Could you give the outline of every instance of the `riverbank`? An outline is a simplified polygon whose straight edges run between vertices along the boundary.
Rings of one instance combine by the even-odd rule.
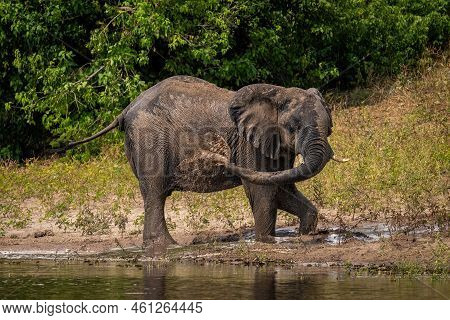
[[[358,269],[362,268],[399,273],[429,273],[447,276],[449,269],[449,259],[448,248],[450,244],[450,238],[437,233],[424,233],[408,234],[396,232],[376,238],[375,234],[381,235],[381,230],[371,233],[320,227],[317,235],[296,236],[294,227],[279,228],[277,242],[272,244],[259,243],[253,240],[251,230],[245,230],[241,233],[206,233],[195,236],[177,233],[173,234],[180,245],[171,247],[164,252],[160,252],[151,257],[141,249],[141,235],[118,237],[109,235],[83,236],[68,232],[45,235],[38,233],[21,238],[14,237],[0,239],[0,259],[11,260],[32,260],[81,261],[89,263],[97,263],[103,261],[116,261],[133,265],[145,261],[216,263],[259,266],[266,265],[282,265],[292,267],[345,267],[351,269]]]
[[[450,97],[448,82],[450,71],[448,58],[445,54],[441,59],[429,61],[420,69],[383,82],[368,89],[356,89],[349,92],[327,94],[326,99],[333,108],[334,127],[330,142],[337,154],[352,159],[346,164],[329,163],[318,176],[298,185],[299,189],[319,207],[319,234],[312,236],[293,237],[286,242],[271,244],[254,243],[244,236],[253,227],[253,220],[249,204],[241,187],[211,194],[175,193],[166,202],[166,217],[170,232],[183,247],[171,249],[163,259],[235,263],[249,263],[365,265],[409,265],[427,269],[449,267],[448,169],[450,165],[448,137],[448,112]],[[5,257],[30,252],[50,257],[65,253],[71,258],[90,256],[97,257],[113,249],[131,259],[133,254],[121,249],[141,246],[143,215],[143,206],[137,183],[124,156],[122,145],[106,146],[101,154],[86,161],[76,160],[70,157],[28,160],[25,164],[2,163],[0,167],[0,250]],[[330,244],[325,238],[338,229],[342,233],[354,232],[371,223],[386,226],[389,236],[372,242],[354,236],[342,243]],[[298,225],[296,218],[280,211],[277,223],[278,227]],[[229,243],[221,240],[236,240]]]

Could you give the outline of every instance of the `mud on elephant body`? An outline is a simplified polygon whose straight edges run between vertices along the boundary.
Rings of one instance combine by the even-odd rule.
[[[91,140],[117,127],[125,131],[125,146],[126,154],[135,175],[138,179],[145,206],[144,233],[144,244],[148,246],[175,243],[168,231],[164,215],[165,199],[174,191],[213,192],[243,185],[254,215],[256,237],[262,241],[271,241],[274,237],[277,208],[293,214],[300,219],[300,232],[307,233],[314,230],[317,222],[317,211],[311,202],[298,191],[294,183],[310,178],[319,173],[334,155],[327,139],[331,132],[332,125],[331,112],[317,89],[286,88],[264,84],[249,85],[235,92],[220,88],[200,79],[184,76],[176,76],[163,81],[145,91],[128,106],[111,125],[92,137],[68,145],[72,147]],[[300,154],[304,161],[294,168],[294,158]]]

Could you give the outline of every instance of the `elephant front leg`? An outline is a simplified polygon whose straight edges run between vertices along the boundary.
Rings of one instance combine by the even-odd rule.
[[[298,191],[294,184],[281,187],[277,196],[278,208],[292,214],[296,216],[300,219],[300,234],[307,234],[315,231],[317,223],[318,212],[316,208],[303,194]]]
[[[251,206],[255,222],[255,237],[257,241],[265,242],[274,243],[275,230],[277,213],[277,208],[275,199],[276,195],[276,187],[271,186],[252,185],[244,185],[245,190]]]

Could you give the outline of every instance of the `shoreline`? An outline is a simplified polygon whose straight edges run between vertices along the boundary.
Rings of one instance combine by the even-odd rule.
[[[0,262],[10,263],[30,261],[49,261],[71,263],[84,263],[93,264],[109,262],[137,266],[150,262],[176,263],[215,264],[250,266],[281,266],[291,268],[345,268],[351,270],[370,270],[378,272],[391,272],[403,274],[415,273],[448,275],[450,270],[448,250],[450,239],[434,232],[429,234],[411,235],[398,234],[372,242],[354,239],[335,245],[324,242],[324,235],[292,236],[282,242],[269,244],[246,240],[230,241],[215,241],[213,236],[207,237],[200,243],[179,245],[170,247],[164,252],[158,252],[151,257],[142,250],[140,235],[109,239],[104,236],[86,236],[63,242],[60,235],[35,239],[0,239]],[[232,239],[234,238],[221,235],[220,239]]]

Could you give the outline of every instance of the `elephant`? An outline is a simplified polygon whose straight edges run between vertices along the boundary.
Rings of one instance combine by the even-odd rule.
[[[242,185],[248,198],[254,218],[256,241],[274,242],[277,209],[281,209],[298,217],[300,221],[299,233],[304,234],[312,232],[316,229],[318,212],[315,206],[297,188],[295,183],[314,177],[321,171],[330,159],[341,160],[334,156],[328,138],[332,132],[331,111],[318,89],[288,88],[266,84],[250,84],[236,91],[221,88],[204,80],[188,76],[174,76],[160,82],[140,94],[111,124],[89,138],[67,144],[67,149],[92,140],[117,127],[125,133],[125,152],[132,170],[138,180],[145,207],[143,235],[143,247],[166,246],[176,243],[170,234],[165,221],[164,208],[166,199],[174,191],[213,192],[227,189]],[[293,165],[297,155],[302,156],[303,162]]]

